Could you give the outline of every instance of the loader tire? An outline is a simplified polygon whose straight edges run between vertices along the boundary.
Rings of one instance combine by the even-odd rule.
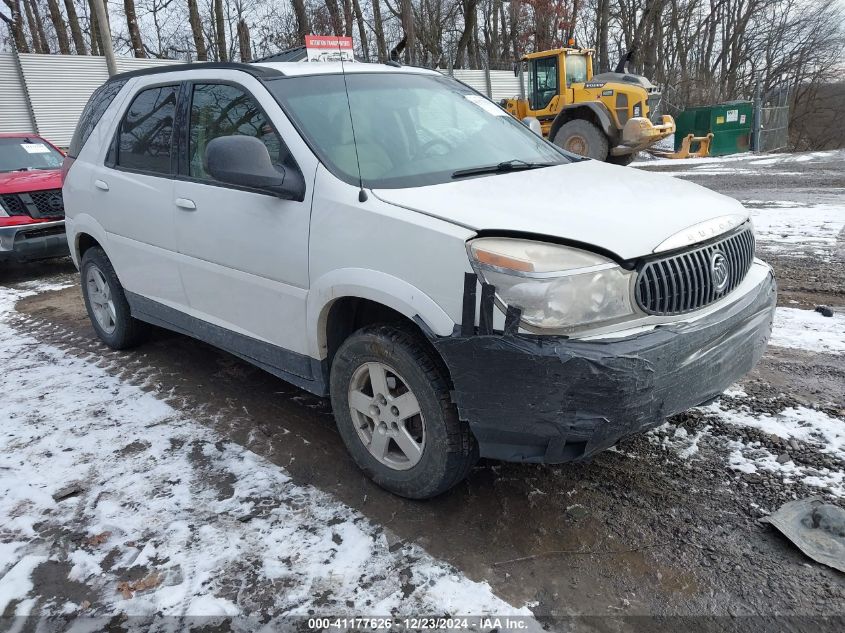
[[[608,158],[608,140],[602,130],[590,122],[582,119],[577,119],[568,122],[561,126],[555,135],[553,141],[556,145],[570,152],[597,160],[604,161]]]
[[[639,152],[635,152],[633,153],[616,156],[608,155],[607,162],[613,164],[622,166],[626,166],[633,162],[637,156],[638,156]]]

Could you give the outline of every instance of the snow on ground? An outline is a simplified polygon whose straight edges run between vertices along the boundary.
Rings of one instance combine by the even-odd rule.
[[[526,608],[516,609],[496,597],[486,583],[475,583],[414,545],[403,542],[322,491],[294,483],[283,469],[214,433],[143,390],[123,383],[95,363],[99,358],[80,359],[37,341],[7,323],[16,300],[39,289],[34,283],[24,292],[0,287],[0,360],[5,387],[0,410],[0,614],[45,614],[218,616],[242,614],[273,620],[283,615],[345,612],[379,614],[531,614]],[[46,577],[78,599],[60,603],[49,593],[38,595]]]
[[[817,162],[826,162],[832,159],[836,159],[841,150],[833,150],[829,151],[794,153],[776,153],[761,155],[757,155],[748,152],[723,156],[711,156],[699,158],[676,159],[658,158],[643,151],[632,164],[639,167],[652,166],[661,167],[665,166],[692,167],[740,161],[749,161],[748,164],[756,166],[768,166],[778,164]]]
[[[743,205],[750,209],[757,239],[762,245],[775,250],[782,255],[805,256],[815,256],[828,260],[840,234],[845,230],[845,206],[829,204],[816,204],[812,205],[789,201],[742,200]],[[801,245],[807,247],[798,249],[794,245]]]
[[[777,307],[770,344],[774,346],[791,348],[835,354],[845,354],[845,314],[836,311],[832,317],[825,317],[816,311],[791,308]]]
[[[711,422],[692,433],[682,426],[668,422],[649,433],[650,441],[683,460],[696,459],[703,443],[723,456],[728,470],[746,474],[759,473],[774,473],[786,483],[798,482],[835,496],[845,498],[845,421],[818,410],[802,406],[788,407],[774,414],[766,414],[753,411],[749,406],[728,399],[729,404],[722,400],[698,409]],[[750,438],[737,439],[713,428],[716,422],[742,429],[754,429],[761,432],[763,437],[776,437],[784,440],[782,449],[773,452],[772,446]],[[803,458],[797,464],[791,454],[803,453]],[[822,455],[826,458],[823,464],[807,465],[807,462],[821,462]],[[807,459],[807,452],[819,457]]]

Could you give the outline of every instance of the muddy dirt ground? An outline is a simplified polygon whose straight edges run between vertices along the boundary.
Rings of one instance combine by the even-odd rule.
[[[352,464],[335,429],[328,402],[307,394],[233,357],[183,336],[157,330],[150,343],[136,350],[115,353],[98,342],[85,313],[78,286],[25,298],[18,305],[20,324],[40,340],[106,365],[119,358],[122,378],[152,392],[228,437],[286,469],[297,482],[319,486],[383,526],[398,540],[415,542],[476,580],[487,580],[499,596],[515,605],[528,604],[539,619],[570,615],[840,615],[845,613],[845,576],[808,559],[760,518],[790,499],[819,494],[819,489],[764,474],[747,474],[727,468],[724,445],[725,440],[754,440],[776,452],[784,449],[780,440],[761,431],[724,424],[705,411],[693,410],[671,421],[691,434],[709,425],[694,459],[681,459],[661,443],[660,432],[630,440],[584,464],[552,466],[510,464],[482,461],[461,486],[427,503],[400,499],[375,487]],[[776,412],[795,403],[821,409],[845,422],[845,356],[771,347],[758,368],[738,385],[746,394],[737,397],[753,411]],[[760,175],[744,161],[730,163],[737,173],[681,176],[743,200],[796,200],[845,205],[845,154],[834,160],[791,164]],[[841,234],[828,258],[760,246],[758,254],[774,265],[780,288],[779,305],[796,307],[845,306],[845,235]],[[10,268],[0,275],[0,283],[18,287],[33,279],[62,281],[79,279],[72,265],[66,261]],[[842,463],[798,444],[790,447],[793,459],[810,467],[844,468]],[[646,169],[676,172],[687,168],[661,165]]]

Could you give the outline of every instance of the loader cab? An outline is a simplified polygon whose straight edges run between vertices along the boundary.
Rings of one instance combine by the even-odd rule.
[[[589,81],[592,75],[592,58],[591,51],[586,49],[557,49],[537,56],[527,56],[528,95],[529,109],[535,112],[547,110],[551,107],[549,114],[554,114],[559,107],[574,102],[574,90]],[[563,96],[562,102],[553,105],[553,101],[556,96]]]

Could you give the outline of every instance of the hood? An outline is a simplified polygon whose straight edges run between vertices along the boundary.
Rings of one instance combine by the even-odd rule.
[[[60,189],[62,186],[62,173],[60,169],[42,170],[7,172],[0,173],[0,194],[4,194],[17,193],[50,189]]]
[[[606,250],[625,260],[650,254],[668,238],[693,226],[721,216],[740,213],[747,219],[748,213],[739,202],[690,182],[633,168],[616,166],[591,160],[552,167],[464,179],[442,184],[414,188],[373,190],[376,196],[386,202],[455,223],[476,231],[520,232],[580,242]]]

